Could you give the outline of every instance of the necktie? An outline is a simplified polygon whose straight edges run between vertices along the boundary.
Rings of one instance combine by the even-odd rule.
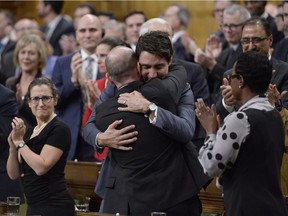
[[[93,78],[93,64],[92,66],[94,59],[92,57],[88,57],[86,58],[87,60],[87,65],[85,69],[85,76],[86,80],[92,80]]]

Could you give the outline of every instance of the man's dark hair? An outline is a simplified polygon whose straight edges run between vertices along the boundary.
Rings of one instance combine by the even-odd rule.
[[[89,12],[89,14],[95,15],[96,16],[97,15],[97,11],[95,6],[93,4],[87,3],[83,3],[78,6],[76,7],[79,8],[88,8]]]
[[[266,36],[268,36],[272,35],[272,31],[269,23],[264,19],[260,17],[253,17],[249,19],[243,24],[242,30],[245,26],[260,24],[261,25],[262,25],[266,34]]]
[[[124,17],[124,22],[126,22],[126,19],[130,17],[131,16],[136,15],[137,14],[145,16],[144,17],[145,23],[147,20],[147,18],[145,14],[144,13],[144,12],[136,10],[131,12],[130,12],[126,15]]]
[[[145,35],[140,36],[136,46],[136,55],[139,60],[139,58],[141,53],[145,51],[152,54],[164,59],[168,62],[170,62],[173,55],[173,49],[171,41],[167,32],[156,31],[152,31],[144,34]]]
[[[96,15],[99,16],[106,16],[110,18],[108,19],[113,19],[117,20],[117,19],[113,12],[109,11],[101,11]]]
[[[43,85],[44,85],[48,86],[50,90],[53,97],[56,97],[57,95],[57,91],[56,87],[51,80],[52,79],[50,79],[46,77],[38,77],[40,78],[35,78],[30,84],[28,88],[28,92],[27,93],[29,99],[31,96],[31,89],[36,86]]]
[[[249,87],[251,91],[260,95],[265,95],[263,94],[267,91],[272,75],[272,64],[270,60],[269,60],[267,56],[260,52],[254,51],[248,51],[241,54],[235,64],[235,73],[240,75],[243,77],[245,85]]]
[[[60,14],[63,7],[64,2],[63,0],[61,1],[62,0],[52,1],[44,0],[43,2],[45,6],[50,5],[51,5],[52,10],[57,14]]]

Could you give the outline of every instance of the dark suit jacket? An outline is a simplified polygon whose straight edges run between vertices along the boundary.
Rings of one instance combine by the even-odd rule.
[[[72,23],[67,21],[63,16],[57,25],[49,40],[49,41],[52,46],[54,50],[53,55],[59,56],[62,55],[62,50],[59,44],[59,40],[60,40],[62,35],[74,34],[75,32],[74,28]],[[44,25],[40,27],[40,29],[43,33],[46,27],[47,29],[47,25]]]
[[[96,109],[97,114],[96,125],[101,131],[105,131],[110,124],[118,119],[123,119],[124,121],[120,128],[133,124],[136,124],[136,129],[139,133],[137,141],[131,144],[133,150],[129,152],[125,152],[111,149],[112,155],[110,175],[106,188],[106,192],[104,206],[104,212],[109,213],[118,213],[125,214],[129,213],[128,204],[131,211],[134,215],[148,215],[153,211],[163,211],[168,208],[193,196],[195,188],[191,187],[193,180],[184,159],[181,149],[181,144],[177,145],[174,141],[151,124],[148,119],[143,114],[118,111],[118,104],[116,98],[112,98],[99,105]],[[116,96],[121,93],[137,90],[141,92],[147,99],[154,102],[158,105],[174,113],[176,112],[176,105],[159,79],[154,79],[143,85],[138,81],[132,83],[122,89],[120,89]],[[121,191],[113,187],[119,181],[123,183]]]
[[[174,56],[178,59],[184,60],[187,61],[194,62],[194,56],[190,54],[187,54],[186,50],[184,46],[181,41],[181,36],[178,40],[173,43]]]
[[[76,53],[72,53],[65,56],[62,56],[57,59],[53,70],[52,77],[52,82],[56,85],[57,89],[57,93],[59,97],[57,108],[57,113],[60,118],[68,125],[71,131],[71,140],[72,140],[68,156],[68,160],[74,160],[76,153],[79,160],[83,160],[88,161],[95,160],[93,154],[93,148],[83,140],[81,133],[82,126],[81,123],[82,119],[83,109],[82,91],[80,87],[75,87],[71,80],[72,73],[70,65],[71,64],[72,56]]]
[[[0,84],[0,123],[1,121],[0,128],[0,180],[1,178],[0,185],[0,201],[6,202],[7,196],[18,196],[23,197],[22,187],[19,180],[13,181],[9,178],[7,174],[6,165],[9,153],[9,145],[7,139],[12,129],[11,124],[13,119],[18,113],[18,108],[16,100],[15,93],[7,88]]]
[[[277,45],[275,51],[274,50],[273,55],[276,59],[281,60],[285,62],[288,62],[288,38],[283,38]]]
[[[1,53],[1,60],[0,65],[1,63],[0,70],[0,83],[4,85],[5,85],[6,80],[10,77],[14,76],[15,74],[16,67],[13,61],[13,56],[16,43],[12,41],[9,40],[8,42]]]
[[[275,84],[279,92],[281,92],[285,90],[288,91],[288,63],[276,59],[272,57],[271,59],[272,63],[272,69],[273,67],[272,73],[271,84]],[[216,105],[217,111],[221,118],[224,119],[229,113],[224,107],[222,103],[222,97],[219,97],[219,100],[218,100]],[[225,72],[224,77],[227,77],[231,74],[231,70],[229,70]],[[283,105],[286,107],[288,107],[288,97],[286,97],[286,98]],[[237,104],[235,106],[236,111],[239,107],[240,109],[240,106],[241,105]]]
[[[242,53],[242,48],[240,44],[239,44],[238,48],[234,51],[233,52],[232,48],[228,48],[222,51],[218,58],[216,59],[217,63],[212,70],[208,72],[207,76],[208,84],[210,92],[211,99],[211,103],[216,103],[217,100],[219,96],[219,89],[222,84],[222,81],[225,70],[226,71],[233,67],[233,65],[237,59]]]
[[[268,18],[267,16],[266,21],[270,24],[271,32],[272,30],[273,40],[272,47],[275,48],[276,48],[277,45],[280,40],[284,38],[284,36],[283,32],[277,30],[277,26],[276,25],[273,17],[269,14],[268,13]]]
[[[172,62],[182,65],[185,69],[187,73],[187,81],[190,85],[192,91],[194,95],[194,99],[196,102],[198,98],[202,98],[204,100],[205,104],[210,105],[210,96],[209,89],[207,84],[206,75],[207,72],[198,64],[174,58]],[[196,126],[194,135],[192,140],[197,147],[197,148],[201,147],[204,143],[203,141],[204,141],[206,134],[200,123],[198,119],[196,119]]]

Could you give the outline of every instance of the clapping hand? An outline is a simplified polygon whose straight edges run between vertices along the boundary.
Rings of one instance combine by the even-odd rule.
[[[217,113],[216,108],[214,104],[210,107],[206,106],[202,98],[199,99],[198,98],[196,104],[195,102],[196,107],[195,111],[198,119],[205,130],[207,134],[216,134],[220,124],[219,122],[219,118],[217,118]]]

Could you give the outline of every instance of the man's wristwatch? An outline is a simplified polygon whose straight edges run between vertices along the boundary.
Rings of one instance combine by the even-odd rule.
[[[25,143],[20,143],[17,147],[17,151],[21,148],[22,148],[27,144]]]
[[[149,117],[149,116],[152,112],[156,111],[157,107],[156,105],[157,104],[151,103],[148,105],[148,109],[146,113],[145,112],[145,117]]]

